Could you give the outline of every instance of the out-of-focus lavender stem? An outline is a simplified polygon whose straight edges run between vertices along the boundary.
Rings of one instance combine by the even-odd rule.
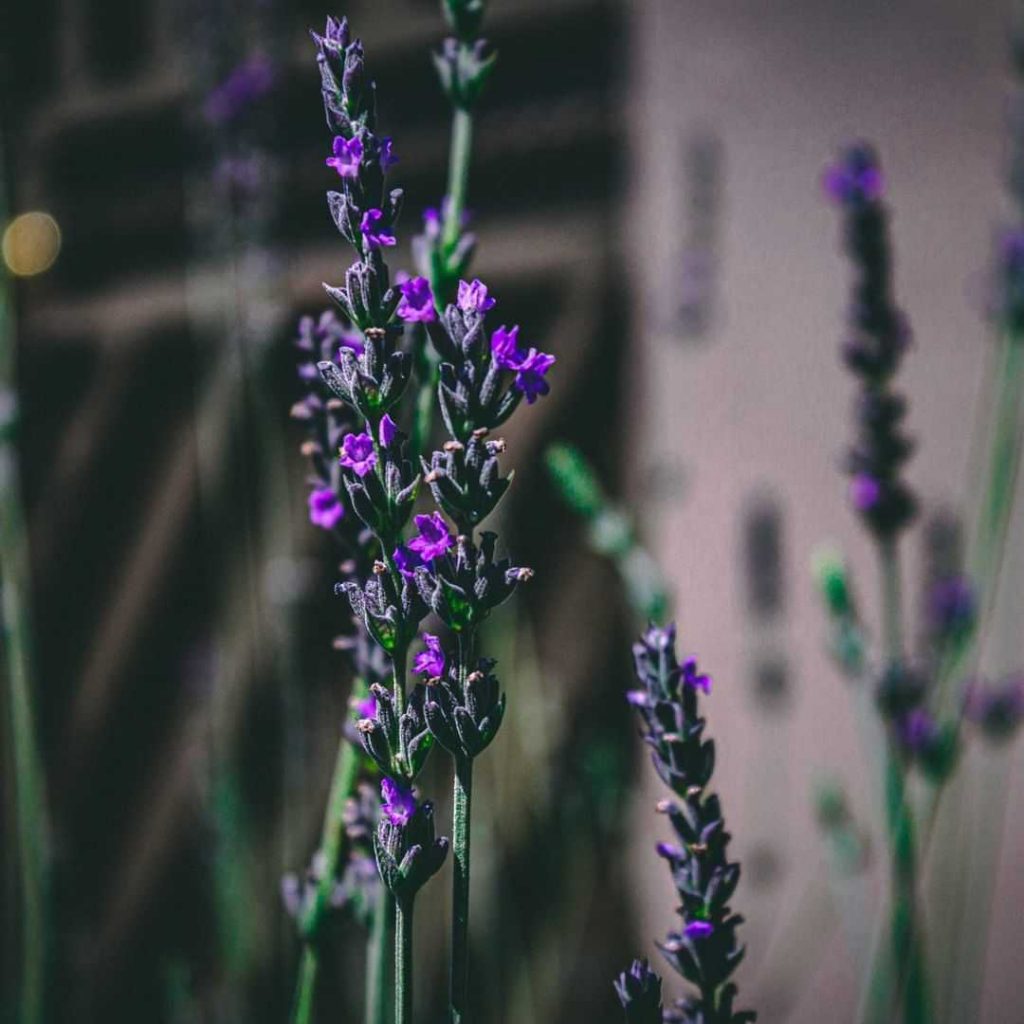
[[[29,583],[28,540],[21,500],[16,447],[17,426],[16,359],[6,273],[0,268],[0,586],[2,590],[3,648],[8,690],[20,891],[20,957],[19,1024],[38,1024],[44,1019],[45,966],[46,962],[47,834],[43,773],[37,739],[31,663],[31,625],[28,607]],[[6,184],[0,174],[0,224],[6,220]],[[0,148],[0,171],[3,164]]]

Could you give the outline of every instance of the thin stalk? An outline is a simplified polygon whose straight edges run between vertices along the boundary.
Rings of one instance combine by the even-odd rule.
[[[395,927],[395,1024],[412,1024],[413,992],[413,915],[414,903],[411,898],[404,906],[401,902],[396,906]]]
[[[389,952],[393,947],[395,922],[395,900],[382,884],[380,896],[374,912],[373,925],[368,945],[366,985],[366,1024],[388,1024],[390,1006],[388,996],[390,988]]]
[[[44,777],[36,730],[31,661],[31,622],[28,608],[29,584],[28,536],[21,502],[16,445],[17,421],[16,358],[6,274],[0,269],[0,587],[2,591],[3,642],[8,690],[14,785],[20,895],[20,949],[19,1024],[37,1024],[43,1020],[46,960],[47,874],[47,834]],[[0,223],[6,218],[6,185],[2,175],[3,156],[0,149]]]
[[[442,249],[446,258],[451,255],[459,241],[468,188],[469,167],[471,154],[473,127],[472,114],[467,110],[457,107],[453,113],[449,160],[447,198],[442,229]]]
[[[314,944],[308,943],[303,948],[299,971],[299,978],[296,990],[291,1020],[293,1024],[305,1024],[311,1020],[315,988],[319,964],[319,956]]]
[[[453,795],[452,851],[453,855],[452,926],[450,982],[450,1024],[465,1024],[468,1019],[467,994],[469,951],[468,932],[469,918],[471,833],[472,759],[457,758],[455,764]]]
[[[344,831],[343,817],[346,803],[353,793],[359,770],[359,755],[352,743],[341,735],[324,818],[321,840],[321,851],[323,855],[323,871],[313,901],[302,922],[302,930],[306,937],[300,966],[291,1024],[307,1024],[311,1020],[318,956],[316,948],[316,935],[322,916],[328,907],[340,856]]]
[[[929,1018],[922,935],[917,896],[917,860],[914,823],[907,800],[905,763],[891,740],[886,751],[885,801],[891,860],[890,958],[892,963],[898,965],[898,984],[894,992],[884,979],[885,965],[876,958],[876,964],[883,972],[882,981],[877,973],[873,987],[882,1006],[887,1005],[886,993],[902,1004],[902,1019],[908,1024],[924,1024]],[[904,646],[899,557],[895,540],[879,545],[883,617],[882,624],[886,658],[890,664],[897,665],[904,660]]]

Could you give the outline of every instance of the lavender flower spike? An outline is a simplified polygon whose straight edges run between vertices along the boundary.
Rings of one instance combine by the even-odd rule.
[[[622,973],[614,983],[615,990],[623,1007],[627,1024],[662,1024],[662,982],[660,977],[651,969],[647,960],[636,959],[628,971]]]
[[[695,658],[679,663],[675,648],[675,626],[664,629],[651,626],[632,650],[639,690],[630,691],[629,701],[641,718],[643,739],[651,749],[653,763],[660,777],[682,802],[662,801],[657,809],[668,817],[679,842],[658,844],[658,853],[668,862],[679,897],[683,926],[659,945],[670,964],[698,990],[696,994],[681,1001],[664,1018],[692,1024],[742,1024],[756,1019],[751,1011],[732,1012],[736,989],[730,978],[745,953],[735,934],[742,919],[727,906],[740,878],[740,864],[727,860],[729,838],[717,796],[707,792],[714,765],[714,742],[704,739],[705,720],[699,715],[699,695],[710,691],[710,679],[699,672]],[[635,1011],[619,989],[628,1022],[654,1021],[649,1009]]]

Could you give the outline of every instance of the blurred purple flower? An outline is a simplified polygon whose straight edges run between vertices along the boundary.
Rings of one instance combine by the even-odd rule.
[[[274,64],[264,55],[256,53],[232,70],[224,80],[209,93],[203,107],[204,118],[212,125],[222,125],[236,118],[250,105],[267,94],[273,87],[275,80]]]
[[[684,685],[701,691],[707,695],[711,693],[712,680],[710,676],[699,672],[696,657],[687,657],[682,664],[682,680]]]
[[[849,494],[851,502],[857,510],[862,512],[870,510],[877,504],[881,496],[881,486],[878,480],[866,473],[859,473],[852,478],[849,485]]]
[[[380,144],[379,159],[382,172],[386,173],[389,168],[398,162],[398,158],[394,154],[392,141],[391,137],[381,137]]]
[[[311,523],[324,529],[333,529],[344,515],[344,509],[334,490],[328,487],[318,487],[311,491],[308,497],[309,516]]]

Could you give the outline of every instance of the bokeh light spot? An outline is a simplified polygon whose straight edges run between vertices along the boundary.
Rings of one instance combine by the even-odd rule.
[[[2,245],[3,260],[9,270],[16,276],[27,277],[42,273],[51,267],[59,254],[61,242],[60,228],[52,216],[44,212],[26,212],[15,217],[7,226],[3,234]]]

